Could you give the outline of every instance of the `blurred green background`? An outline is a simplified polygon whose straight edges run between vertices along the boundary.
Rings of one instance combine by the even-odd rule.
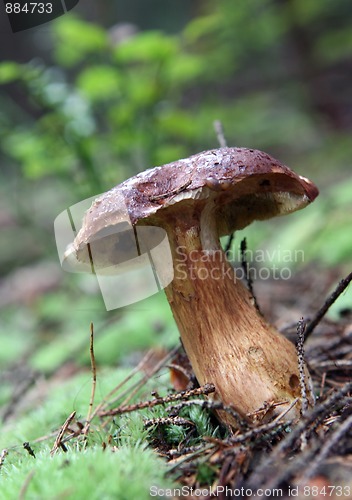
[[[82,1],[74,10],[48,25],[12,35],[6,17],[1,32],[2,61],[0,65],[0,193],[0,308],[1,374],[0,403],[6,404],[15,392],[11,370],[18,366],[48,377],[64,364],[89,365],[89,324],[93,320],[96,332],[96,354],[98,365],[135,365],[135,353],[151,346],[174,346],[179,338],[163,293],[120,310],[106,312],[96,281],[88,276],[63,273],[58,262],[53,227],[55,217],[72,204],[102,192],[142,170],[218,146],[212,123],[216,118],[223,123],[228,144],[263,149],[317,184],[322,194],[304,211],[276,221],[255,224],[244,232],[250,249],[303,249],[306,261],[348,270],[352,259],[351,213],[352,209],[351,144],[352,114],[352,5],[350,0],[297,0],[141,1],[102,2]]]
[[[165,349],[178,344],[178,333],[163,292],[122,309],[106,312],[97,282],[92,276],[65,273],[59,265],[53,226],[55,217],[72,205],[104,191],[142,170],[219,146],[212,122],[222,120],[228,145],[262,149],[316,183],[321,193],[317,201],[303,211],[278,220],[256,223],[238,234],[233,245],[238,251],[240,239],[246,235],[248,248],[280,252],[301,250],[305,262],[291,263],[294,273],[306,265],[313,283],[326,272],[335,279],[351,271],[352,251],[351,221],[352,205],[351,159],[352,155],[352,4],[350,0],[157,0],[101,1],[83,0],[71,12],[44,26],[13,34],[5,15],[0,18],[0,376],[0,417],[2,421],[0,448],[13,446],[0,471],[2,498],[18,498],[18,493],[30,480],[30,498],[59,498],[52,493],[61,491],[61,498],[100,498],[103,491],[106,498],[149,498],[148,484],[162,484],[165,465],[146,449],[146,432],[139,416],[126,418],[121,425],[128,446],[113,455],[101,454],[101,442],[108,439],[101,429],[96,431],[87,453],[70,453],[71,468],[61,454],[57,460],[48,460],[50,444],[34,444],[37,460],[36,474],[32,480],[33,460],[22,447],[23,441],[32,441],[58,428],[74,408],[81,420],[88,405],[91,380],[89,350],[90,321],[94,323],[96,361],[98,368],[97,402],[138,363],[147,348]],[[317,309],[326,297],[317,280],[314,303]],[[167,370],[154,381],[163,391],[169,383]],[[347,292],[338,304],[351,308],[351,292]],[[139,471],[133,482],[129,476]],[[275,264],[287,267],[287,261]]]

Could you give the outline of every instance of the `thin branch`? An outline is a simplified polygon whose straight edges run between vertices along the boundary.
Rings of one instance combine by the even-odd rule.
[[[144,420],[144,426],[147,427],[165,425],[191,426],[195,426],[194,422],[191,421],[187,419],[180,417],[176,416],[174,417],[166,417],[156,418]]]
[[[331,433],[329,437],[321,448],[320,451],[313,461],[309,465],[300,481],[300,484],[307,484],[308,481],[316,472],[321,463],[327,458],[331,450],[352,427],[352,415],[350,415],[341,425],[337,427],[335,431]]]
[[[225,255],[227,256],[227,254],[231,248],[232,244],[234,239],[235,233],[232,233],[229,237],[226,244],[224,248]]]
[[[90,424],[93,407],[95,396],[97,376],[96,364],[95,360],[94,347],[94,326],[91,321],[90,328],[90,355],[92,375],[92,385],[91,394],[88,411],[86,419],[86,423],[84,428],[81,434],[87,434]]]
[[[153,354],[153,350],[151,348],[146,354],[141,361],[136,367],[132,369],[128,376],[108,393],[99,404],[95,409],[91,416],[91,420],[100,412],[105,405],[109,403],[109,399],[130,380],[138,373],[145,362],[149,361]],[[120,396],[115,399],[118,400]],[[110,402],[111,404],[114,400]]]
[[[304,335],[306,324],[303,318],[298,321],[297,328],[297,337],[296,348],[298,361],[299,379],[301,395],[301,414],[305,415],[308,409],[309,405],[307,395],[306,380],[305,371],[304,348]],[[301,449],[303,450],[307,445],[307,436],[306,432],[303,432],[301,438]]]
[[[338,370],[336,369],[347,370],[351,370],[352,368],[352,360],[344,359],[340,360],[339,359],[335,360],[329,360],[313,362],[310,362],[310,366],[317,368],[323,369],[327,371]],[[351,350],[351,346],[348,346],[350,350]]]
[[[297,404],[298,400],[298,398],[296,398],[296,399],[292,401],[290,405],[281,413],[273,420],[273,424],[275,422],[279,422],[293,407]]]
[[[224,133],[222,122],[219,120],[215,120],[213,123],[214,130],[216,134],[220,147],[223,148],[227,147],[227,142]]]
[[[151,371],[146,372],[142,378],[138,381],[133,384],[132,387],[126,388],[123,393],[115,397],[115,399],[109,403],[110,405],[116,401],[121,399],[125,397],[120,406],[126,405],[138,392],[147,381],[154,375],[159,372],[160,369],[164,367],[166,362],[174,356],[179,350],[181,346],[177,346],[171,351],[161,360],[153,367]],[[112,417],[110,419],[108,418],[102,423],[102,428],[105,428],[109,423]],[[124,381],[121,385],[124,385]]]
[[[337,299],[346,289],[350,283],[352,279],[352,271],[347,277],[341,280],[336,288],[327,299],[323,305],[318,311],[315,316],[306,327],[305,336],[305,340],[307,340],[321,320],[325,315],[331,306]]]
[[[319,441],[314,443],[310,443],[310,446],[305,447],[303,452],[302,450],[299,455],[297,454],[294,460],[288,461],[284,463],[282,462],[272,469],[275,470],[275,474],[267,474],[266,478],[268,478],[264,484],[265,490],[269,490],[273,491],[281,485],[286,482],[288,482],[298,473],[305,467],[307,463],[310,463],[320,446]]]
[[[247,242],[246,238],[243,238],[240,245],[241,259],[241,263],[244,274],[246,278],[247,286],[249,291],[252,296],[256,310],[261,314],[261,313],[253,288],[253,281],[251,276],[250,273],[249,265],[246,258],[247,244]]]
[[[271,488],[278,484],[281,480],[278,475],[269,480],[268,479],[277,462],[281,459],[282,455],[286,450],[293,449],[295,444],[313,423],[321,422],[327,414],[331,413],[335,406],[342,407],[345,401],[345,397],[352,389],[352,381],[344,385],[341,389],[334,392],[327,398],[318,405],[310,409],[304,417],[298,422],[296,426],[273,450],[270,455],[263,460],[256,468],[249,481],[248,486],[253,489],[261,487]]]
[[[249,430],[249,431],[243,433],[229,438],[230,444],[241,443],[247,440],[255,438],[257,439],[259,435],[270,433],[274,430],[277,432],[279,432],[289,427],[292,423],[292,421],[283,422],[279,422],[275,420],[271,422]]]
[[[152,358],[153,354],[153,349],[149,350],[140,362],[136,367],[132,369],[128,376],[107,394],[95,409],[91,416],[91,420],[97,415],[101,413],[108,404],[112,404],[128,394],[130,395],[132,389],[138,390],[149,378],[160,370],[165,364],[165,363],[175,355],[179,349],[179,346],[171,350],[159,363],[157,363],[154,367],[151,373],[145,374],[141,379],[136,382],[129,388],[124,391],[124,393],[117,395],[113,400],[109,401],[111,397],[115,394],[128,382],[138,373],[142,370],[143,366]]]
[[[307,390],[305,368],[305,364],[304,341],[304,336],[306,324],[302,317],[297,324],[297,337],[296,348],[298,361],[299,377],[300,387],[301,391],[302,411],[302,415],[305,415],[308,409],[309,405],[307,394]]]
[[[50,455],[52,456],[56,453],[57,449],[62,445],[62,441],[65,433],[76,414],[76,411],[73,411],[66,420],[65,422],[60,429],[52,449],[51,448]]]
[[[0,455],[0,471],[1,469],[4,464],[6,458],[8,454],[8,449],[3,449]]]
[[[248,428],[248,424],[242,417],[233,407],[225,405],[220,401],[204,400],[192,400],[188,401],[184,401],[165,409],[170,412],[171,415],[175,415],[179,413],[183,408],[188,406],[197,405],[204,409],[215,410],[219,410],[224,411],[234,418],[241,428]]]
[[[100,417],[113,416],[129,412],[138,411],[145,408],[151,408],[155,406],[168,403],[182,399],[186,399],[198,395],[206,395],[215,392],[215,387],[211,384],[207,384],[202,387],[195,389],[187,391],[182,391],[178,393],[168,395],[164,397],[158,397],[152,400],[147,401],[134,404],[130,405],[121,406],[117,408],[106,411],[99,414]]]
[[[179,458],[179,457],[199,452],[200,450],[203,451],[204,447],[204,443],[203,443],[199,445],[190,446],[186,446],[181,448],[174,449],[170,449],[168,452],[169,457],[173,458],[175,457]]]
[[[209,452],[214,452],[217,448],[215,444],[211,443],[198,449],[197,450],[186,455],[183,455],[177,458],[176,458],[169,462],[170,466],[169,468],[168,466],[168,471],[169,473],[180,467],[183,463],[187,462],[195,458],[200,455],[204,455]]]

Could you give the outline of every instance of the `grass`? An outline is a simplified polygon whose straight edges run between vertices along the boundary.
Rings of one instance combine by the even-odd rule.
[[[2,425],[0,448],[8,451],[1,468],[0,481],[2,498],[21,498],[21,490],[26,489],[25,499],[44,499],[55,498],[80,499],[149,498],[149,486],[154,485],[161,487],[171,486],[172,481],[165,478],[166,465],[148,446],[147,433],[140,415],[125,415],[105,428],[99,421],[93,423],[86,441],[79,438],[66,443],[67,453],[60,450],[51,457],[50,452],[59,428],[71,412],[75,409],[78,422],[84,421],[90,397],[91,385],[91,373],[87,371],[65,381],[57,381],[40,390],[39,399],[30,410]],[[101,398],[126,376],[127,370],[109,370],[99,372],[97,394]],[[23,448],[23,442],[29,442],[35,458]]]

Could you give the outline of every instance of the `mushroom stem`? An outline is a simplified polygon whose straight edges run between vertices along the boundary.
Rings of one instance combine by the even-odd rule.
[[[246,287],[237,279],[234,270],[228,261],[209,219],[205,222],[203,216],[197,221],[193,214],[188,219],[184,215],[182,219],[174,217],[168,220],[167,230],[173,254],[174,266],[174,279],[165,291],[179,329],[184,347],[200,384],[213,383],[216,388],[215,398],[221,399],[224,404],[231,405],[242,415],[251,420],[256,411],[263,407],[264,403],[285,403],[278,408],[280,412],[291,404],[293,400],[300,397],[299,377],[296,353],[294,345],[265,321],[255,308],[253,299]],[[295,405],[286,418],[291,418],[299,416],[300,405]],[[226,423],[234,424],[226,416]]]

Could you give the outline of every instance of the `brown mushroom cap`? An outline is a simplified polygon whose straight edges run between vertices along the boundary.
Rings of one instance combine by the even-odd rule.
[[[211,204],[211,211],[215,218],[219,237],[246,226],[255,220],[262,220],[292,212],[304,207],[315,199],[318,194],[316,186],[307,179],[296,174],[277,160],[262,151],[244,148],[222,148],[202,152],[184,159],[145,171],[125,181],[97,198],[85,215],[82,227],[73,244],[66,252],[66,258],[88,264],[90,260],[86,245],[103,240],[102,251],[105,255],[100,264],[103,267],[116,262],[108,247],[117,248],[116,233],[121,234],[121,226],[127,229],[137,225],[162,225],[161,221],[167,212],[182,214],[183,207],[194,206],[194,212],[201,213],[205,206]],[[126,207],[131,225],[126,224]],[[94,259],[94,264],[99,266],[99,262]]]

